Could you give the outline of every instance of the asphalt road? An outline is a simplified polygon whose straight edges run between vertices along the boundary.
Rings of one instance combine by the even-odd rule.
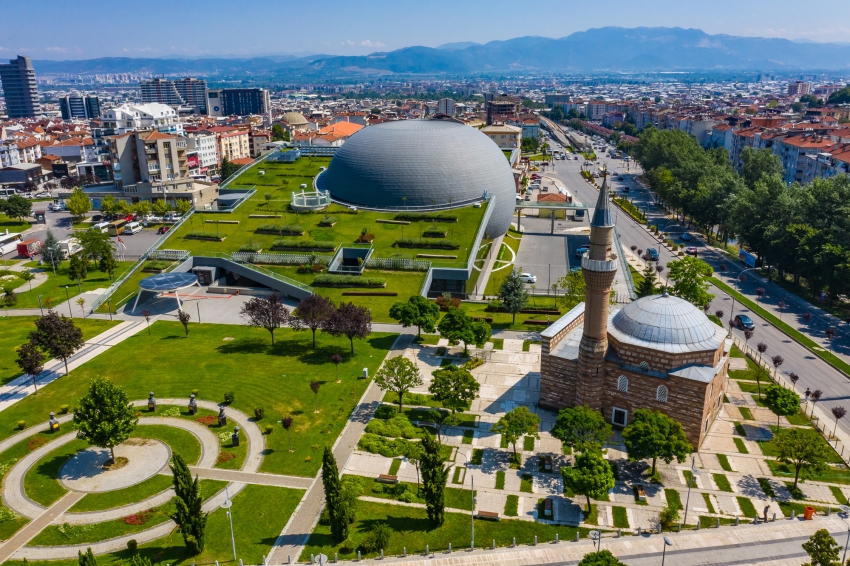
[[[821,389],[824,394],[818,405],[830,409],[835,406],[848,406],[850,398],[850,382],[845,376],[759,316],[737,302],[734,307],[734,314],[747,314],[755,324],[755,333],[751,341],[753,345],[761,341],[767,345],[766,357],[780,355],[785,359],[779,370],[782,374],[797,373],[800,377],[797,387],[798,391]],[[614,206],[615,223],[625,249],[635,245],[645,250],[651,247],[660,248],[660,264],[665,266],[676,258],[673,253],[660,246],[658,240],[619,208]],[[547,174],[558,177],[581,202],[595,203],[599,192],[580,176],[582,160],[581,156],[578,161],[555,161],[555,171],[549,170]],[[667,219],[663,212],[652,204],[650,194],[636,182],[636,166],[632,165],[630,172],[624,176],[625,182],[613,182],[611,186],[619,192],[624,184],[630,187],[629,196],[635,200],[649,206],[649,216],[654,220],[657,216],[660,227],[676,235],[686,231],[685,227],[677,225],[675,220]],[[698,256],[717,269],[723,263],[732,264],[727,258],[718,252],[708,248],[698,235],[686,245],[698,247]],[[733,317],[733,300],[717,287],[711,286],[708,291],[715,295],[708,312],[723,310],[725,320]],[[607,159],[610,172],[616,169],[624,173],[626,168],[620,160]],[[844,418],[837,426],[850,433],[850,427]],[[743,340],[743,332],[737,328],[732,331]],[[754,288],[758,283],[752,280],[751,284]],[[600,164],[607,160],[602,158]],[[593,214],[591,209],[588,216]]]

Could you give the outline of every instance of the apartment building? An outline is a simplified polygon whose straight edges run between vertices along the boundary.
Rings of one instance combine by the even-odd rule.
[[[803,96],[810,94],[811,90],[811,84],[807,82],[798,80],[788,84],[787,92],[788,96],[795,97]]]
[[[789,184],[795,182],[803,182],[807,156],[816,156],[820,153],[826,152],[836,144],[828,138],[816,133],[806,133],[802,135],[792,135],[775,140],[772,147],[773,153],[779,157],[785,170],[784,181]]]
[[[0,64],[0,79],[2,83],[8,118],[33,118],[43,114],[37,87],[35,74],[31,58],[19,56],[15,59],[10,60],[8,64]]]
[[[495,124],[483,127],[480,131],[487,136],[498,145],[500,149],[515,149],[521,147],[522,128],[505,124]]]
[[[204,131],[214,135],[216,140],[217,163],[221,163],[222,159],[227,158],[230,162],[236,159],[251,158],[250,147],[249,131],[227,126],[216,126]]]
[[[438,101],[437,108],[437,113],[446,115],[450,116],[454,116],[456,109],[456,105],[454,100],[450,98],[443,98]]]
[[[118,107],[107,110],[100,117],[101,127],[111,131],[108,135],[118,135],[132,131],[154,129],[162,132],[183,135],[183,124],[179,121],[177,112],[168,105],[160,103],[147,103],[143,104],[124,104]]]
[[[187,134],[187,162],[190,175],[213,175],[217,170],[218,162],[216,146],[216,137],[214,133],[193,132]],[[195,157],[194,161],[192,158],[193,154]]]
[[[207,115],[207,84],[205,80],[193,78],[184,78],[173,80],[156,78],[141,81],[140,86],[142,101],[146,103],[159,103],[175,107],[191,107],[195,114]]]
[[[247,88],[245,89],[216,89],[207,91],[207,107],[209,116],[241,116],[258,115],[262,116],[267,124],[271,125],[271,106],[269,90],[260,88]]]
[[[100,101],[97,96],[86,96],[79,93],[73,93],[59,98],[59,103],[61,115],[64,120],[81,119],[86,120],[93,119],[99,116],[101,112]]]

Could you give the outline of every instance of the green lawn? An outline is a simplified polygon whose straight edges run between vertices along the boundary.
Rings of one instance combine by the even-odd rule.
[[[394,342],[396,335],[374,333],[367,340],[355,341],[355,355],[349,354],[349,341],[319,334],[316,351],[312,351],[310,333],[281,329],[276,332],[276,346],[271,348],[268,331],[251,327],[207,324],[192,325],[189,338],[185,338],[180,323],[159,321],[151,326],[151,335],[141,331],[42,390],[37,396],[29,396],[0,413],[0,440],[14,434],[18,419],[30,423],[43,422],[50,411],[57,411],[61,404],[73,404],[85,394],[91,377],[104,375],[126,388],[131,399],[146,399],[149,391],[154,391],[159,398],[178,397],[187,398],[193,389],[199,389],[198,398],[222,403],[224,392],[234,390],[236,395],[233,407],[253,416],[255,406],[263,406],[267,416],[259,424],[275,424],[286,413],[296,420],[291,431],[294,452],[288,452],[287,434],[279,426],[265,438],[266,452],[261,471],[308,476],[313,476],[319,468],[323,446],[332,445],[368,384],[360,376],[365,366],[372,376]],[[320,413],[314,413],[314,396],[308,384],[316,379],[322,383],[319,395]],[[342,382],[337,384],[330,358],[335,352],[344,357],[339,369]]]
[[[528,314],[517,313],[516,318],[516,323],[512,323],[512,317],[510,313],[500,312],[490,312],[486,310],[488,304],[484,303],[463,302],[461,308],[473,317],[492,318],[493,322],[489,323],[494,330],[525,330],[540,331],[547,327],[544,325],[527,325],[522,322],[528,319],[543,320],[550,320],[553,322],[558,319],[560,315],[550,315]],[[553,299],[545,299],[537,298],[538,305],[544,307],[554,307]],[[561,315],[565,313],[564,309],[557,307]]]
[[[746,497],[738,496],[736,498],[742,513],[749,518],[755,518],[757,514],[756,510],[751,500]]]
[[[826,462],[834,464],[844,464],[843,460],[839,454],[835,452],[831,445],[821,436],[812,434],[812,436],[817,438],[817,442],[822,443],[827,449],[826,451],[828,455]],[[774,445],[774,440],[769,441],[758,441],[759,445],[764,455],[767,456],[778,458],[779,454]]]
[[[850,469],[844,466],[831,466],[828,470],[822,473],[814,474],[811,479],[817,481],[847,485],[850,485]],[[768,459],[766,462],[775,476],[794,479],[794,468],[777,460],[772,460]],[[803,481],[802,476],[800,481]]]
[[[733,491],[730,483],[727,477],[723,474],[712,474],[715,483],[717,487],[720,491],[729,492]]]
[[[361,501],[358,506],[357,521],[351,525],[348,542],[338,545],[333,544],[329,526],[320,524],[316,526],[299,560],[309,560],[310,555],[324,553],[330,557],[339,552],[339,558],[348,560],[356,557],[357,551],[371,526],[382,521],[389,524],[395,531],[385,552],[387,556],[401,555],[404,547],[409,555],[424,553],[426,544],[433,551],[446,550],[450,542],[455,549],[470,548],[470,534],[469,514],[445,513],[445,523],[436,529],[431,527],[424,509]],[[539,543],[553,541],[557,532],[561,540],[574,540],[577,530],[583,538],[589,530],[570,527],[546,525],[534,522],[515,520],[500,521],[475,521],[475,534],[479,547],[491,545],[494,538],[498,547],[510,546],[514,536],[518,544],[531,544],[536,534]],[[364,558],[378,553],[363,553]]]
[[[504,235],[502,245],[500,250],[494,250],[493,253],[497,253],[497,259],[508,262],[517,257],[523,233],[517,232],[512,228]],[[499,269],[507,263],[494,263],[484,293],[489,296],[493,296],[498,294],[503,281],[513,268],[522,269],[522,266],[516,264]],[[506,248],[510,248],[514,253],[513,254]]]
[[[70,457],[89,446],[85,440],[75,439],[67,444],[49,452],[37,462],[33,466],[25,475],[23,481],[25,494],[35,502],[47,507],[54,503],[68,492],[59,482],[57,478],[61,468]]]
[[[626,508],[618,506],[613,506],[612,511],[614,522],[614,527],[619,528],[629,528],[629,523],[627,515]]]
[[[533,476],[530,474],[523,474],[521,478],[521,482],[520,491],[529,493],[533,493]]]
[[[10,217],[0,212],[0,232],[5,232],[7,229],[9,233],[17,233],[22,232],[30,228],[33,225],[28,221]]]
[[[378,482],[373,478],[360,477],[359,479],[364,487],[361,495],[391,500],[399,500],[400,496],[406,492],[411,494],[410,502],[425,504],[425,501],[418,492],[416,483],[400,482],[396,484],[385,484]],[[472,508],[472,492],[468,489],[445,487],[445,507],[470,511]]]
[[[39,317],[33,316],[29,317],[0,317],[0,384],[4,384],[23,374],[15,362],[17,355],[14,349],[27,341],[29,333],[35,330],[34,322]],[[120,323],[120,321],[113,321],[93,319],[75,319],[74,323],[83,331],[83,339],[88,340]]]
[[[728,472],[732,472],[733,470],[728,460],[728,457],[724,454],[717,454],[717,457],[722,469]]]
[[[505,473],[502,469],[496,472],[496,482],[495,489],[503,490],[505,483]]]
[[[514,517],[518,516],[518,508],[519,496],[512,494],[507,496],[506,502],[504,510],[504,515],[508,517]]]
[[[87,277],[81,281],[79,287],[76,279],[71,279],[68,275],[69,261],[62,261],[56,268],[55,276],[50,266],[42,266],[48,275],[48,280],[30,291],[28,285],[19,288],[17,308],[39,308],[38,296],[41,296],[42,305],[45,309],[50,305],[55,306],[65,302],[69,296],[73,302],[75,297],[80,293],[80,289],[84,292],[96,289],[109,287],[112,282],[108,273],[97,270],[95,265],[91,265]],[[119,262],[114,273],[116,279],[135,262]],[[75,317],[81,315],[80,307],[74,303],[71,308]],[[59,313],[68,315],[66,307]],[[86,313],[92,305],[86,305]],[[66,296],[66,286],[68,287]]]
[[[232,512],[234,533],[240,558],[247,564],[259,564],[267,553],[280,533],[303,495],[303,491],[269,486],[249,485],[233,498]],[[206,533],[206,546],[204,552],[197,556],[190,556],[186,553],[183,541],[179,533],[139,546],[139,554],[157,564],[188,566],[192,563],[210,565],[216,560],[222,563],[232,562],[232,555],[229,523],[223,509],[217,509],[209,515]],[[126,549],[97,557],[101,564],[128,563],[131,555]],[[30,561],[29,566],[78,566],[78,559],[58,561]],[[23,566],[21,561],[7,561],[9,565]]]

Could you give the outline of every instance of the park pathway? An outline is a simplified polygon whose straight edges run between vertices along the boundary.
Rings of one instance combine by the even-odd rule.
[[[313,479],[310,487],[276,541],[267,559],[267,564],[278,564],[287,563],[287,559],[297,560],[304,548],[324,506],[324,492],[320,471]],[[366,426],[383,398],[384,393],[372,380],[333,447],[333,452],[340,470],[344,470]],[[416,333],[408,331],[399,335],[385,359],[403,355],[405,350],[410,344]]]
[[[0,563],[5,562],[19,549],[51,523],[85,496],[85,493],[77,492],[69,492],[57,502],[49,508],[44,510],[41,514],[25,526],[0,547]]]

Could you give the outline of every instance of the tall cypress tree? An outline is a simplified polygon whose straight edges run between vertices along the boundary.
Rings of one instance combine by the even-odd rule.
[[[89,547],[84,555],[81,551],[78,551],[78,560],[79,566],[97,566],[97,562],[90,547]]]
[[[205,538],[205,530],[208,514],[202,511],[202,499],[199,493],[197,476],[193,480],[187,464],[181,456],[175,453],[171,467],[173,474],[176,512],[171,517],[178,526],[184,539],[185,546],[192,555],[200,554],[204,550]]]
[[[423,483],[421,492],[425,500],[428,518],[434,527],[440,527],[444,521],[444,492],[448,477],[449,469],[444,463],[444,459],[441,453],[442,444],[433,436],[426,433],[422,441],[423,454],[421,455],[420,466]]]
[[[349,523],[345,499],[342,492],[342,488],[337,465],[334,455],[329,447],[325,447],[322,468],[322,477],[333,540],[339,542],[345,540],[348,536],[348,527]]]

